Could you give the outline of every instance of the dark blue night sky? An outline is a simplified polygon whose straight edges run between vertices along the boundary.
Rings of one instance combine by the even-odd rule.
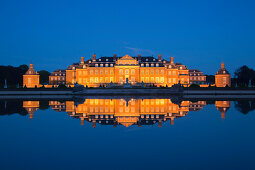
[[[222,59],[226,64],[226,66],[231,73],[240,66],[245,64],[255,69],[255,32],[255,1],[243,1],[232,0],[228,1],[220,0],[209,1],[203,0],[184,0],[176,1],[160,0],[150,1],[146,0],[142,1],[137,0],[121,1],[95,1],[97,0],[83,1],[35,1],[37,0],[25,1],[14,0],[10,1],[1,1],[0,6],[0,65],[12,65],[29,64],[31,60],[38,71],[44,69],[51,71],[59,68],[64,69],[69,65],[80,60],[81,55],[88,59],[94,52],[99,56],[112,56],[114,53],[120,56],[125,54],[134,55],[140,54],[145,55],[156,55],[161,54],[169,59],[170,56],[174,56],[176,62],[180,62],[186,65],[190,68],[199,69],[206,74],[213,74],[219,69]]]

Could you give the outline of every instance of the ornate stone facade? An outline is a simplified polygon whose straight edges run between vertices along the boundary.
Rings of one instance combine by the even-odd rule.
[[[90,87],[97,87],[104,84],[114,83],[121,84],[125,83],[127,81],[131,84],[142,83],[142,82],[148,85],[163,86],[171,86],[179,82],[184,85],[189,85],[189,71],[186,66],[179,63],[173,63],[173,57],[171,57],[170,61],[164,60],[160,54],[157,59],[153,57],[143,57],[139,55],[137,57],[133,57],[126,55],[122,57],[118,57],[115,55],[112,57],[102,57],[96,60],[96,55],[93,55],[93,59],[90,59],[84,62],[84,57],[81,57],[81,63],[70,65],[66,71],[66,84],[72,84],[76,82],[82,85]]]

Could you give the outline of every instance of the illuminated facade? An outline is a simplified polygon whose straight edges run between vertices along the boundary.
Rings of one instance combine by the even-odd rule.
[[[74,64],[68,67],[66,71],[66,84],[73,84],[76,82],[79,84],[90,87],[95,87],[112,83],[121,84],[125,83],[127,81],[132,84],[144,83],[146,85],[163,86],[167,86],[169,87],[179,82],[184,85],[189,85],[189,71],[186,66],[179,63],[174,63],[172,56],[170,59],[170,61],[164,60],[160,54],[157,59],[153,57],[143,57],[139,55],[137,57],[133,57],[126,55],[122,57],[118,57],[115,55],[112,57],[103,57],[96,59],[96,55],[93,55],[93,58],[86,61],[84,61],[84,57],[81,57],[81,62],[78,64]]]
[[[62,70],[58,69],[59,70],[56,70],[50,74],[49,79],[49,85],[55,85],[66,84],[66,70]]]
[[[206,84],[206,75],[205,77],[204,73],[199,70],[195,69],[193,69],[189,70],[190,85],[191,84],[201,85]]]
[[[216,87],[227,87],[225,86],[231,87],[231,76],[227,70],[226,71],[225,64],[223,63],[221,63],[221,67],[219,71],[216,73],[215,78],[215,83]]]
[[[37,73],[33,67],[33,64],[30,64],[30,66],[28,70],[23,76],[23,87],[32,88],[37,87],[41,84],[39,84],[39,79],[40,75]]]

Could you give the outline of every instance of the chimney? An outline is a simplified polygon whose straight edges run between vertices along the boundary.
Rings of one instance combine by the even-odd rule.
[[[30,68],[33,68],[33,64],[30,64]]]
[[[222,61],[221,65],[221,69],[225,68],[225,65]]]
[[[117,55],[115,53],[113,56],[113,60],[116,61],[117,59]]]
[[[96,54],[93,54],[93,61],[96,61]]]
[[[81,64],[84,64],[84,57],[81,57]]]
[[[173,64],[175,62],[173,60],[175,59],[172,57],[170,57],[170,64]]]
[[[158,61],[161,61],[162,55],[158,55]]]
[[[138,54],[138,61],[141,61],[141,56],[142,55]]]

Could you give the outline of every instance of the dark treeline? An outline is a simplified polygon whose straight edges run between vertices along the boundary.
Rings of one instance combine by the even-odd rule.
[[[19,67],[7,66],[0,66],[0,88],[3,88],[5,83],[5,79],[7,81],[7,85],[10,87],[13,86],[22,85],[23,83],[23,76],[26,72],[28,70],[28,66],[26,65],[20,65]]]
[[[17,86],[18,85],[22,87],[23,81],[23,76],[29,68],[27,65],[20,65],[19,67],[7,66],[0,66],[0,88],[3,88],[6,80],[8,88],[16,88]],[[40,84],[47,84],[48,82],[50,73],[48,71],[44,70],[38,72],[40,75]]]
[[[247,66],[245,65],[241,67],[236,70],[234,74],[234,78],[232,80],[232,84],[235,86],[242,87],[255,86],[255,71]]]

